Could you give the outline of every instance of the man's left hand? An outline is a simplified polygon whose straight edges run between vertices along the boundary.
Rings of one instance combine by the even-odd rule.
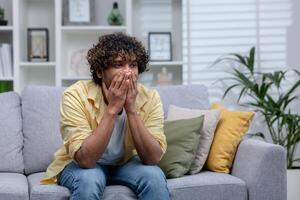
[[[131,73],[129,77],[129,84],[128,86],[126,98],[124,106],[125,110],[127,114],[134,113],[136,110],[135,104],[136,98],[138,92],[137,91],[137,75],[133,72],[131,70],[130,74]]]

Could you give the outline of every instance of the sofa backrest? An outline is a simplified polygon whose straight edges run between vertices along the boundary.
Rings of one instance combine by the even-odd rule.
[[[53,159],[53,154],[63,143],[60,135],[59,124],[60,115],[59,114],[59,104],[62,92],[62,89],[57,88],[53,87],[41,86],[27,86],[23,91],[21,95],[22,103],[22,119],[23,123],[24,145],[23,152],[24,156],[25,174],[29,174],[37,172],[45,171],[47,167]]]
[[[159,92],[163,105],[165,118],[166,118],[168,111],[169,105],[175,105],[181,107],[189,108],[194,109],[208,109],[209,107],[209,103],[208,92],[206,86],[202,85],[198,85],[194,84],[196,85],[187,85],[165,86],[156,87],[152,88],[155,89]]]
[[[55,87],[39,86],[31,86],[26,88],[22,93],[22,110],[23,122],[24,144],[24,155],[25,173],[29,174],[42,171],[45,171],[50,162],[52,161],[54,152],[63,144],[59,130],[59,104],[63,89],[53,88]],[[209,104],[208,99],[208,95],[206,87],[201,85],[187,85],[181,86],[173,86],[155,87],[160,94],[166,116],[169,104],[190,108],[194,108],[203,109],[208,108]]]
[[[24,165],[22,152],[23,144],[22,124],[21,113],[21,103],[20,98],[18,94],[14,92],[9,92],[0,94],[0,152],[0,172],[9,172],[24,173]]]

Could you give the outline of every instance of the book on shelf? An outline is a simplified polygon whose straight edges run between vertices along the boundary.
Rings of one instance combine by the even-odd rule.
[[[12,45],[7,43],[3,43],[1,44],[0,45],[0,68],[1,66],[0,73],[0,77],[12,77],[13,75],[12,55]]]

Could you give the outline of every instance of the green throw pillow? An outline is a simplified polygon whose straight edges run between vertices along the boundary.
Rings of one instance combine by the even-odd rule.
[[[164,134],[166,135],[167,145],[167,150],[165,154],[159,163],[159,165],[165,174],[169,178],[174,178],[182,176],[188,172],[193,161],[194,160],[199,142],[200,134],[200,130],[203,126],[204,116],[202,116],[190,119],[186,119],[171,121],[165,121],[164,128]]]

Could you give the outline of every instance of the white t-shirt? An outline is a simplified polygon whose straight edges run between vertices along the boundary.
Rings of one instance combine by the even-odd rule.
[[[105,151],[102,156],[97,162],[98,163],[106,165],[114,165],[123,157],[124,151],[124,138],[125,130],[124,132],[126,117],[126,113],[123,109],[121,115],[117,115],[113,131],[108,145]]]

